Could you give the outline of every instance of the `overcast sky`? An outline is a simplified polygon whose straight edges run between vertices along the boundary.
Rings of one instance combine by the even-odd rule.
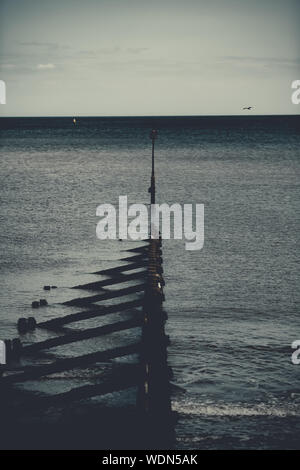
[[[0,79],[5,80],[7,88],[7,105],[0,105],[0,116],[95,115],[176,115],[241,114],[242,106],[255,106],[254,114],[299,114],[300,107],[291,103],[291,82],[300,78],[300,0],[53,0],[0,0]]]

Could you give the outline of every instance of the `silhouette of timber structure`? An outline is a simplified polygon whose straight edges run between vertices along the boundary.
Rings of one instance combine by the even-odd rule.
[[[164,329],[167,316],[163,309],[164,295],[163,290],[164,284],[162,264],[162,241],[158,231],[153,234],[151,225],[149,237],[142,246],[127,250],[133,255],[122,258],[123,265],[98,271],[92,274],[107,278],[71,287],[83,291],[94,291],[93,295],[81,297],[63,302],[64,307],[83,307],[81,311],[38,322],[34,317],[18,319],[19,338],[6,341],[7,364],[0,367],[0,411],[10,424],[10,429],[6,429],[8,446],[32,446],[33,441],[38,446],[54,448],[92,448],[101,446],[111,448],[153,449],[172,447],[176,415],[171,408],[171,380],[172,372],[167,362],[167,350],[169,339]],[[19,387],[30,381],[39,381],[46,377],[75,370],[93,367],[100,363],[105,366],[94,384],[81,385],[64,392],[49,394],[26,392]],[[59,357],[45,363],[45,357],[53,359],[54,348],[129,330],[136,328],[141,329],[141,338],[127,345],[65,358]],[[82,400],[128,389],[136,388],[136,408],[110,410],[101,407],[87,411],[77,418],[76,411]],[[51,407],[66,407],[74,409],[75,414],[61,420],[56,427],[46,423],[33,427],[31,433],[27,425],[25,438],[22,425],[25,409],[28,417],[47,410]],[[108,324],[102,324],[89,328],[79,329],[77,323],[87,320],[96,320],[111,314],[119,314],[119,319]],[[155,204],[154,148],[157,131],[153,130],[150,135],[152,142],[152,168],[149,192],[151,204]],[[33,342],[28,335],[38,329],[53,332],[56,336]],[[110,363],[113,359],[136,355],[139,362],[117,365]],[[100,435],[100,442],[95,442],[95,435],[99,435],[99,425],[104,430]],[[129,295],[136,296],[135,300],[121,299]],[[135,284],[128,287],[122,285],[129,282]],[[100,304],[112,300],[112,305]],[[83,433],[79,432],[81,425],[85,428]],[[117,285],[121,287],[113,289],[108,288]],[[74,324],[76,329],[69,329]]]

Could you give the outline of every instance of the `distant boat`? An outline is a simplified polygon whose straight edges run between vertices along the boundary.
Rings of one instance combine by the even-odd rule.
[[[73,120],[74,125],[76,125],[76,119],[74,117]]]

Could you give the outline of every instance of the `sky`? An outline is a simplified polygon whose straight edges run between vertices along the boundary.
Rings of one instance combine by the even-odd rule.
[[[0,116],[85,116],[176,115],[232,115],[245,113],[243,106],[254,106],[253,114],[299,114],[300,105],[291,104],[292,82],[300,78],[300,0],[62,0],[0,0],[0,79],[6,82],[6,105],[0,104]]]

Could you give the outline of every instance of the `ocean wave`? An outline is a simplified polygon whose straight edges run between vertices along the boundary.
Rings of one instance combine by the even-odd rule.
[[[173,402],[172,406],[173,410],[178,412],[180,415],[193,416],[214,417],[212,416],[221,417],[240,417],[247,416],[252,417],[267,416],[279,418],[292,417],[300,417],[300,406],[288,405],[283,406],[275,405],[269,405],[264,403],[255,405],[233,404],[198,404],[190,402],[185,403],[181,402]]]

